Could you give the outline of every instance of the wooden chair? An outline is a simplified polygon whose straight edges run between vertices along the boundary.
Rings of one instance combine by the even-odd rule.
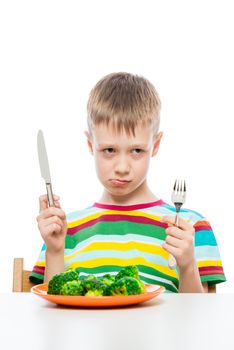
[[[13,273],[13,286],[12,291],[15,292],[30,292],[31,287],[34,285],[33,283],[29,281],[29,276],[31,273],[31,271],[25,270],[24,269],[24,259],[22,258],[14,258]]]
[[[208,287],[208,293],[216,293],[216,285],[211,285],[209,286]]]

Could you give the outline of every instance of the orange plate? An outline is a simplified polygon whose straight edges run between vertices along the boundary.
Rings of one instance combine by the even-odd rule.
[[[162,293],[165,289],[164,287],[156,285],[149,284],[145,284],[146,288],[146,292],[142,294],[127,296],[103,296],[97,297],[75,296],[51,295],[47,293],[48,287],[48,283],[43,283],[45,284],[40,284],[35,286],[31,288],[31,292],[32,292],[41,297],[51,302],[62,305],[74,306],[89,307],[112,307],[126,305],[131,305],[140,303],[151,299]]]

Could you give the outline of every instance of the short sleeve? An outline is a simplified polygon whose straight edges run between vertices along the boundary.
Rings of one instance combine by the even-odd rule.
[[[46,246],[47,245],[43,244],[42,248],[35,264],[31,273],[29,277],[29,280],[35,284],[38,284],[43,283],[44,279],[45,267],[45,254]]]
[[[200,276],[202,282],[208,282],[208,286],[209,285],[217,284],[226,281],[219,250],[215,236],[211,226],[205,218],[201,218],[194,224],[195,234],[195,254]]]

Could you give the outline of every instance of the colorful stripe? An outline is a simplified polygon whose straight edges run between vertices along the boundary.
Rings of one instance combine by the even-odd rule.
[[[168,266],[168,254],[162,247],[166,237],[165,230],[168,226],[160,221],[161,216],[174,214],[175,208],[161,201],[150,203],[144,203],[139,205],[127,206],[104,205],[98,203],[80,212],[74,212],[68,215],[68,229],[65,242],[65,254],[64,258],[65,268],[78,268],[80,274],[98,274],[110,273],[114,275],[124,266],[131,265],[138,265],[141,279],[147,283],[163,285],[168,292],[178,292],[179,282],[179,269],[171,270]],[[195,255],[200,276],[202,282],[207,282],[211,284],[223,282],[225,278],[217,244],[213,231],[208,221],[196,212],[184,209],[180,213],[181,218],[195,226]],[[45,269],[45,246],[44,244],[30,278],[41,282]]]

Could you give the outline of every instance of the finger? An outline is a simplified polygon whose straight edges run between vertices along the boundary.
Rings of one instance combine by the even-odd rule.
[[[164,249],[169,253],[173,255],[175,258],[177,257],[179,252],[179,248],[174,247],[169,244],[165,243],[162,245],[163,249]]]
[[[51,217],[43,221],[44,228],[45,227],[46,227],[54,223],[58,224],[58,226],[59,224],[61,228],[63,227],[63,223],[61,219],[57,216],[52,216],[54,217]]]
[[[39,198],[39,209],[40,211],[45,209],[48,208],[48,198],[47,194],[43,194],[45,195],[41,195]],[[60,197],[54,194],[53,193],[53,197],[54,201],[58,201],[60,198]]]
[[[38,217],[37,216],[37,220],[40,220],[48,218],[53,216],[57,216],[61,218],[63,220],[67,219],[66,218],[65,212],[62,209],[54,207],[50,207],[41,211]]]
[[[179,222],[178,227],[184,230],[188,230],[191,229],[192,225],[188,223],[188,222],[184,220],[179,217]],[[173,216],[163,216],[161,219],[162,222],[165,222],[171,225],[175,225],[175,217]]]
[[[48,206],[48,202],[47,195],[41,195],[39,198],[39,210],[41,211],[47,208]]]
[[[185,233],[184,231],[183,231],[179,228],[175,226],[170,226],[172,227],[168,227],[165,231],[166,235],[170,235],[177,238],[178,239],[184,239]]]
[[[54,201],[54,203],[55,207],[60,208],[61,208],[60,202],[58,201]]]
[[[165,242],[170,245],[177,248],[180,248],[181,246],[182,241],[179,239],[172,236],[168,235],[166,238]]]
[[[46,237],[51,235],[52,234],[57,233],[55,234],[60,234],[62,230],[60,225],[56,223],[51,223],[50,225],[43,227],[43,237]]]

